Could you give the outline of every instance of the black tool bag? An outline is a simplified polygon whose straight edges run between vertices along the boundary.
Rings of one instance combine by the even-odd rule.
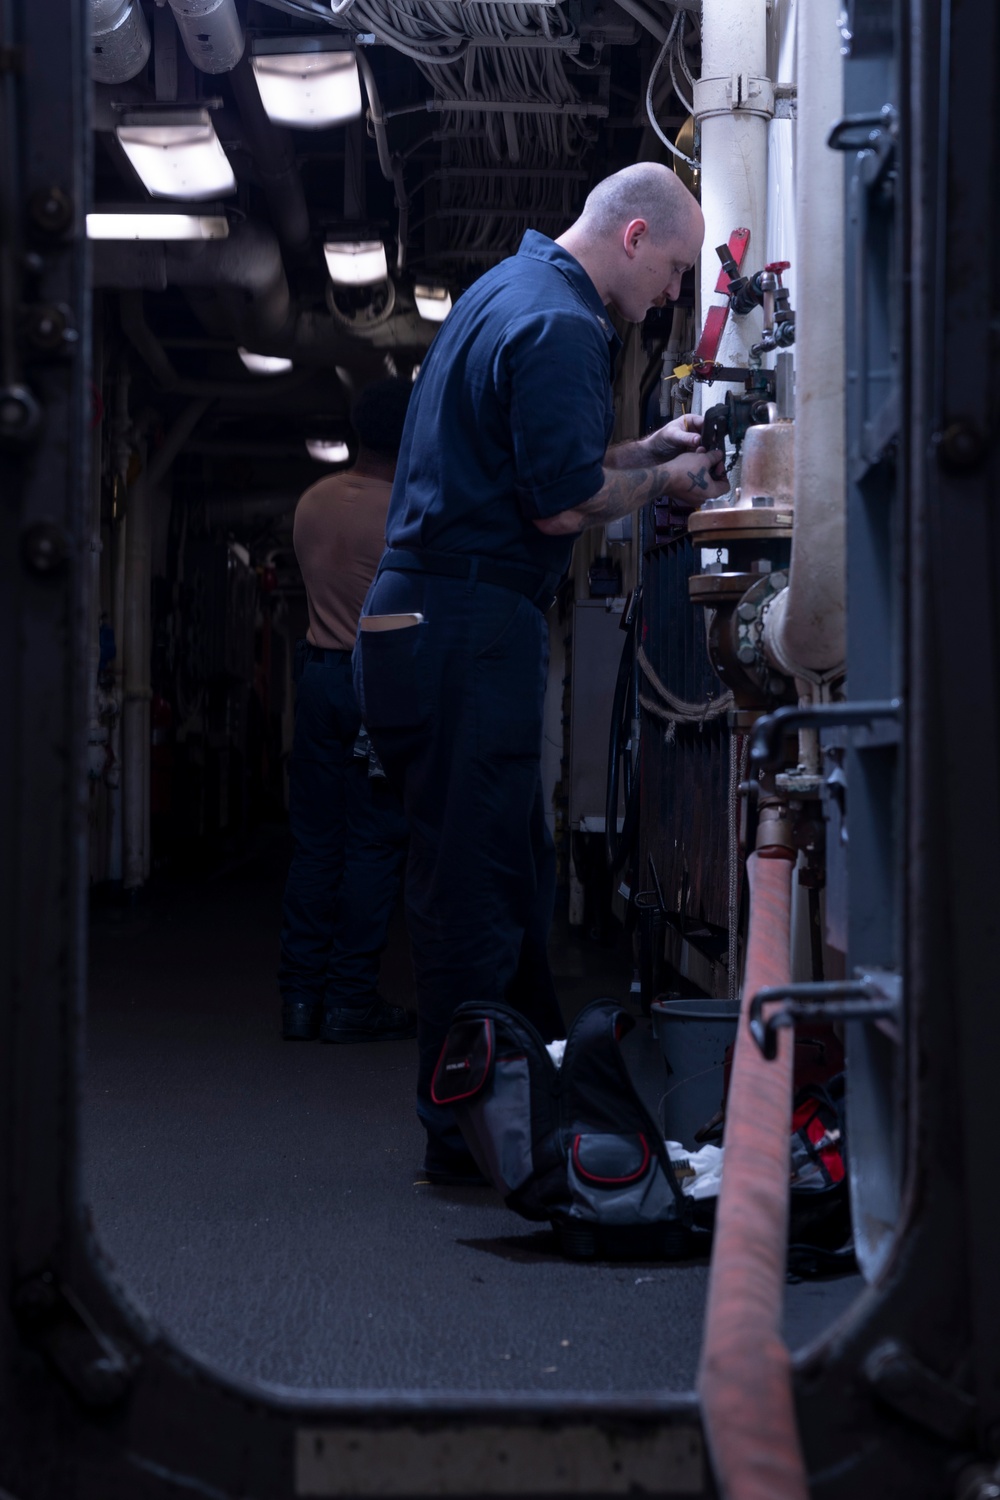
[[[807,1262],[809,1250],[840,1253],[852,1241],[847,1171],[845,1112],[845,1076],[841,1073],[823,1085],[812,1084],[797,1091],[794,1101],[791,1143],[790,1252],[802,1252],[797,1259]],[[822,1269],[824,1261],[818,1256],[817,1262]]]
[[[677,1257],[686,1251],[690,1204],[681,1194],[658,1127],[635,1090],[619,1042],[635,1023],[614,1001],[596,1001],[584,1010],[571,1027],[561,1066],[556,1067],[539,1033],[519,1012],[505,1005],[468,1003],[457,1010],[433,1077],[432,1098],[441,1105],[451,1105],[472,1155],[512,1210],[531,1220],[552,1222],[563,1253],[573,1257]]]

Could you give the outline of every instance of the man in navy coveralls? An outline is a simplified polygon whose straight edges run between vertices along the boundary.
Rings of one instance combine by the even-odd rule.
[[[678,294],[682,275],[697,259],[705,230],[700,208],[671,170],[644,162],[605,179],[589,195],[580,218],[555,241],[529,230],[516,254],[482,276],[457,302],[423,361],[408,412],[387,521],[387,548],[365,603],[355,654],[355,682],[365,723],[387,772],[402,789],[411,834],[406,899],[418,998],[418,1114],[429,1136],[424,1171],[436,1183],[479,1180],[452,1113],[431,1099],[431,1077],[455,1008],[467,1000],[514,1003],[550,1041],[565,1034],[545,955],[554,891],[554,853],[545,821],[540,778],[543,699],[547,672],[546,610],[569,563],[574,537],[667,495],[693,507],[729,489],[715,470],[723,455],[700,448],[701,417],[686,416],[639,440],[608,447],[614,418],[610,383],[620,343],[605,308],[634,323]]]

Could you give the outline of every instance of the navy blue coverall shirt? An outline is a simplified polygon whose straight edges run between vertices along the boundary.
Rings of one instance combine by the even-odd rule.
[[[594,285],[576,258],[543,235],[528,231],[517,254],[484,274],[458,301],[427,352],[410,402],[387,520],[387,549],[366,601],[363,615],[420,614],[422,622],[396,630],[360,630],[355,655],[355,681],[366,725],[387,772],[402,787],[411,833],[406,900],[418,999],[418,1112],[429,1134],[428,1165],[465,1150],[451,1113],[432,1099],[431,1078],[453,1012],[462,1001],[509,1001],[530,1017],[549,1040],[564,1034],[545,955],[554,891],[554,857],[541,795],[540,758],[548,643],[545,610],[569,561],[573,538],[545,536],[533,523],[591,499],[604,483],[603,460],[613,426],[610,374],[620,344]]]

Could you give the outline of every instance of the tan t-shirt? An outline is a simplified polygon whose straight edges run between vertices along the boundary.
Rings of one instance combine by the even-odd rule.
[[[353,649],[361,608],[384,548],[385,523],[392,484],[385,479],[345,471],[320,480],[303,494],[296,507],[293,529],[294,548],[306,588],[309,618],[307,638],[311,644],[324,649]]]

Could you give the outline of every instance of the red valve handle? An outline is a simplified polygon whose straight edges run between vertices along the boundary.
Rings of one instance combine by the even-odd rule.
[[[785,270],[789,268],[791,263],[786,261],[779,261],[765,265],[764,269],[768,272],[775,273],[779,275]]]

